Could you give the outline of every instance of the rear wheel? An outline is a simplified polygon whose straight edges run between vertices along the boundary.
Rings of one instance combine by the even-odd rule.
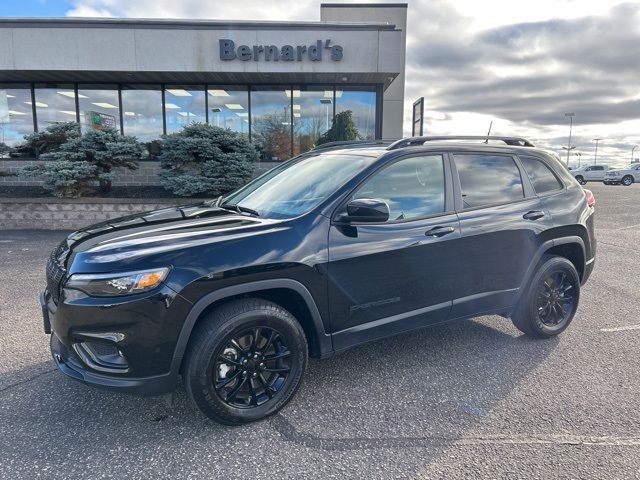
[[[622,185],[626,186],[630,186],[634,181],[633,177],[629,175],[627,175],[623,177],[621,181]]]
[[[584,185],[587,183],[585,180],[583,176],[579,175],[575,177],[579,184]]]
[[[531,282],[522,297],[512,317],[513,324],[521,331],[527,335],[540,338],[547,338],[557,335],[566,329],[571,322],[577,309],[580,292],[580,281],[579,276],[573,264],[567,258],[555,256],[545,256],[541,262]]]
[[[187,355],[183,378],[188,396],[203,413],[217,422],[229,425],[236,425],[258,420],[277,412],[292,398],[301,383],[307,360],[307,343],[301,326],[289,312],[278,305],[262,299],[241,299],[224,305],[213,311],[199,323],[193,334]]]

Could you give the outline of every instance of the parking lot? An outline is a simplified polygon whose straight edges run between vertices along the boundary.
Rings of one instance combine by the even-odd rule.
[[[326,361],[311,361],[304,384],[295,399],[277,416],[250,426],[231,428],[214,424],[189,406],[183,389],[165,397],[139,398],[93,389],[63,377],[55,368],[48,352],[48,336],[43,335],[38,295],[44,284],[43,272],[46,256],[66,233],[42,231],[0,231],[0,455],[0,478],[270,478],[342,478],[346,476],[370,478],[640,478],[640,185],[618,187],[589,184],[596,197],[598,249],[595,271],[583,290],[579,311],[567,332],[549,341],[531,340],[518,333],[509,320],[493,316],[457,322],[362,346]]]

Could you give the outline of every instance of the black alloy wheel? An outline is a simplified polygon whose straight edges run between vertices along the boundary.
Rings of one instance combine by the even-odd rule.
[[[565,257],[545,255],[539,264],[537,269],[520,299],[511,316],[513,323],[517,328],[528,336],[540,338],[547,338],[557,335],[566,329],[571,322],[577,310],[580,293],[580,278],[574,264]]]
[[[226,340],[222,349],[222,353],[217,357],[213,380],[216,393],[225,404],[238,408],[248,408],[261,405],[273,398],[284,386],[292,367],[287,363],[291,356],[291,352],[287,346],[284,338],[277,330],[264,326],[261,326],[236,334]]]
[[[566,273],[559,271],[554,271],[547,276],[539,285],[537,294],[538,312],[538,317],[541,323],[550,328],[557,328],[562,326],[569,318],[575,308],[575,299],[572,293],[573,287]]]
[[[275,413],[288,403],[301,384],[308,356],[308,348],[305,333],[301,325],[291,313],[279,305],[261,298],[242,298],[227,303],[213,310],[198,322],[192,334],[183,366],[183,379],[186,391],[192,403],[211,419],[227,425],[237,425],[259,420]]]

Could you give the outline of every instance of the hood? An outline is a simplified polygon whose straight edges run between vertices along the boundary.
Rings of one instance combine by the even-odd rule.
[[[90,270],[101,271],[100,265],[122,262],[129,263],[135,259],[154,254],[167,253],[195,245],[209,243],[272,229],[278,221],[252,217],[220,208],[208,202],[197,204],[173,207],[121,217],[89,226],[72,233],[61,244],[55,252],[58,262],[69,268],[75,256],[81,255],[83,264],[94,266]]]

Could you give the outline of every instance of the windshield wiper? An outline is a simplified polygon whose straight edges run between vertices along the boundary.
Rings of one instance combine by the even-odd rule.
[[[240,214],[244,213],[248,213],[252,216],[258,217],[260,216],[258,212],[248,207],[246,207],[236,204],[228,203],[224,203],[220,205],[220,209],[221,208],[234,211]]]

